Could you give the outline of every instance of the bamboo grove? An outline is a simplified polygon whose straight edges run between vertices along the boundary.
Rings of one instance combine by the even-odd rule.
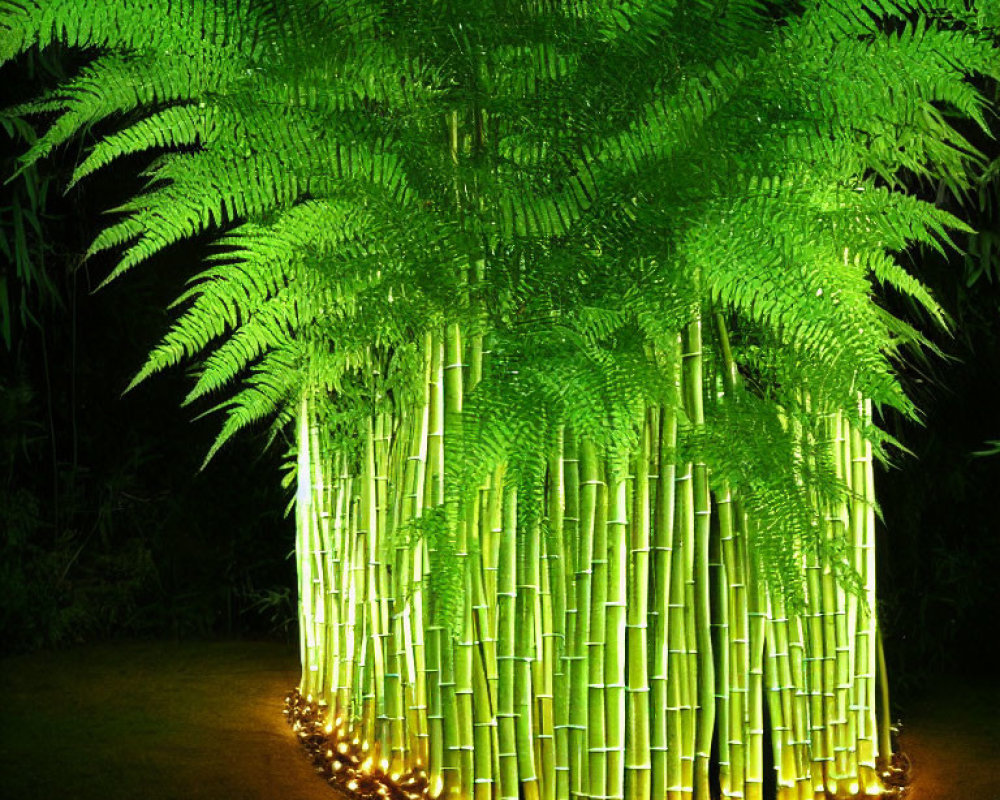
[[[550,445],[535,493],[500,463],[454,513],[455,550],[441,554],[433,536],[408,536],[416,518],[446,506],[447,417],[463,402],[464,361],[472,355],[454,335],[427,336],[424,398],[394,415],[382,412],[370,419],[359,458],[329,457],[313,400],[304,396],[298,420],[298,521],[303,664],[302,695],[324,705],[334,743],[364,743],[356,759],[367,772],[426,777],[431,793],[475,797],[709,797],[715,769],[722,797],[764,797],[765,762],[774,760],[779,798],[882,795],[890,755],[887,710],[879,707],[874,581],[872,446],[861,433],[871,413],[863,400],[853,414],[824,413],[820,445],[851,495],[820,509],[824,538],[844,537],[863,585],[860,593],[846,592],[815,552],[796,553],[807,612],[791,614],[783,595],[767,590],[748,551],[752,521],[726,484],[711,490],[706,464],[677,459],[679,413],[698,426],[703,402],[726,403],[721,374],[706,380],[698,321],[663,356],[676,383],[678,404],[645,408],[634,422],[638,438],[633,449],[611,452],[560,428]],[[459,560],[460,606],[442,621],[425,579],[445,557]],[[518,510],[518,502],[540,493],[544,518]],[[331,749],[327,761],[347,764],[349,755]],[[795,430],[804,451],[817,449]]]
[[[985,126],[986,103],[975,83],[998,77],[996,6],[917,0],[823,0],[794,4],[581,0],[577,2],[317,2],[7,0],[0,4],[0,63],[54,44],[84,49],[87,65],[43,97],[4,112],[5,126],[28,137],[27,165],[83,133],[95,139],[70,182],[128,157],[147,158],[145,191],[124,200],[87,255],[118,253],[109,281],[185,239],[210,232],[213,243],[178,302],[179,316],[132,383],[193,358],[197,377],[187,403],[239,386],[216,406],[226,417],[209,457],[238,431],[267,419],[290,452],[286,479],[294,488],[302,676],[286,710],[324,777],[357,795],[494,799],[848,798],[893,792],[889,699],[877,612],[874,465],[892,442],[875,424],[883,408],[915,414],[893,371],[906,349],[932,345],[877,303],[877,286],[905,295],[942,326],[947,316],[897,258],[912,242],[941,248],[962,221],[907,192],[921,182],[963,190],[983,164],[954,121]],[[49,122],[40,136],[22,120],[27,114]]]

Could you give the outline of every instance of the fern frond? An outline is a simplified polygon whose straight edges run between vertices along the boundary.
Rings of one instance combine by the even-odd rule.
[[[226,418],[220,431],[202,462],[202,469],[211,460],[221,447],[240,431],[278,412],[284,406],[298,397],[306,378],[300,366],[300,354],[295,346],[272,350],[253,369],[244,388],[231,398],[208,412],[222,410],[226,411]]]
[[[210,4],[193,0],[150,0],[141,4],[125,0],[107,0],[95,7],[83,6],[76,0],[5,0],[0,7],[0,64],[5,62],[33,46],[44,48],[56,42],[79,48],[91,47],[130,50],[183,48],[196,41],[238,43],[247,48],[256,40],[256,18],[240,0],[218,0]]]

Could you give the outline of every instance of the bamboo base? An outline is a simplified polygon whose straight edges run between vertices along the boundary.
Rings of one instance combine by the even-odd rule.
[[[341,718],[332,717],[328,706],[312,701],[295,688],[286,696],[284,714],[318,774],[332,786],[352,797],[385,800],[431,800],[442,793],[430,785],[427,772],[420,766],[403,773],[389,772],[389,762]],[[778,788],[775,800],[897,800],[905,795],[905,785],[892,785],[893,779],[889,776],[884,786],[877,776],[871,776],[871,786],[851,794],[854,787],[849,784],[844,791],[810,790],[802,786]],[[688,800],[694,796],[692,790],[669,794]],[[494,784],[490,797],[499,797],[498,787]]]
[[[405,773],[390,773],[388,761],[372,750],[368,742],[364,741],[339,718],[330,719],[329,707],[308,700],[295,688],[285,699],[284,714],[318,773],[331,785],[353,797],[392,800],[419,800],[431,797],[427,774],[420,766]]]

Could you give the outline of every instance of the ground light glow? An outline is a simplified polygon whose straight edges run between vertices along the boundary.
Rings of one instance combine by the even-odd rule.
[[[389,771],[389,760],[384,758],[377,760],[370,754],[371,747],[345,728],[342,717],[326,722],[328,709],[295,689],[286,696],[284,713],[287,721],[319,774],[331,785],[355,797],[391,800],[419,800],[437,798],[445,787],[439,777],[430,782],[425,770],[420,766],[404,773]],[[887,800],[904,798],[909,780],[909,765],[904,755],[895,754],[891,765],[878,778],[874,778],[862,789],[857,781],[851,781],[841,792],[834,786],[826,790],[820,785],[812,787],[812,792],[798,785],[778,785],[777,800],[861,800],[877,797]],[[670,797],[689,798],[694,794],[693,786],[670,786]],[[729,798],[744,798],[743,791],[732,791],[725,796]]]
[[[368,753],[370,746],[344,729],[340,717],[333,722],[327,722],[327,709],[309,698],[302,696],[296,688],[285,699],[284,714],[318,773],[332,786],[361,798],[376,798],[388,800],[418,800],[431,797],[426,772],[419,767],[404,773],[388,773],[388,759],[376,759]]]

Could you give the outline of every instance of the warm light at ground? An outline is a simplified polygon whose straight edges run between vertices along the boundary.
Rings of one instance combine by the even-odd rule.
[[[367,800],[430,800],[428,779],[419,759],[415,760],[415,767],[409,771],[388,773],[390,762],[387,758],[377,759],[378,749],[352,732],[349,739],[344,725],[345,720],[339,716],[327,723],[326,714],[333,711],[325,705],[309,701],[296,690],[286,700],[285,714],[297,737],[316,766],[316,771],[325,777],[328,782],[342,791]],[[443,785],[439,777],[437,781],[439,788]]]

